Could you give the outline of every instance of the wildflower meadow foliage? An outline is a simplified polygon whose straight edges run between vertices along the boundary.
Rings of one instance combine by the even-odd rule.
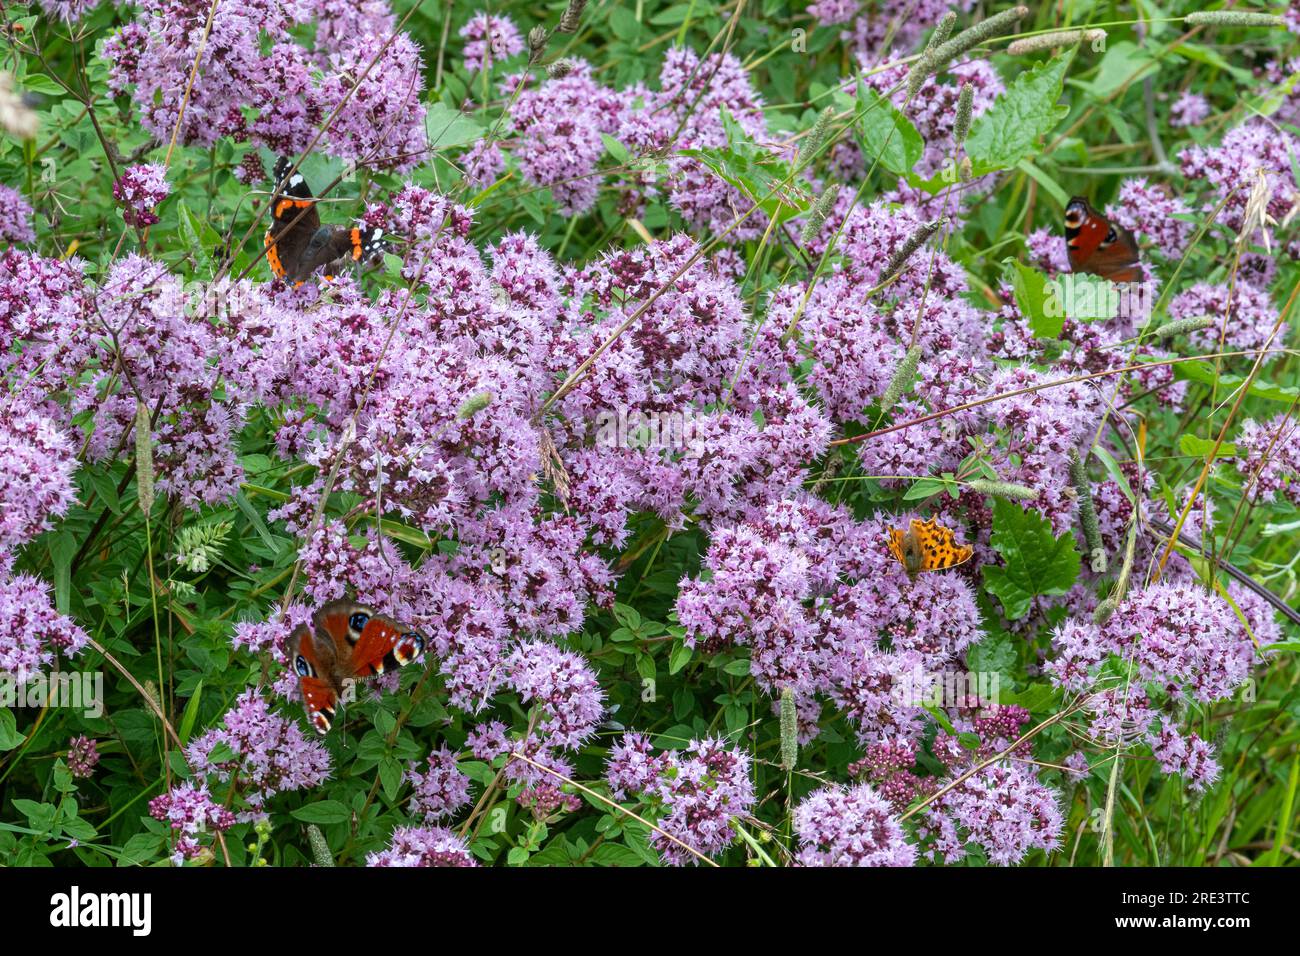
[[[1300,248],[1296,10],[1206,15],[1182,1],[1146,21],[1121,4],[981,6],[963,1],[504,4],[373,0],[54,2],[3,8],[0,114],[0,863],[113,866],[963,866],[1280,864],[1295,861],[1300,437],[1296,310]],[[270,269],[332,240],[351,250],[297,284]],[[380,230],[379,252],[362,254],[360,230]]]

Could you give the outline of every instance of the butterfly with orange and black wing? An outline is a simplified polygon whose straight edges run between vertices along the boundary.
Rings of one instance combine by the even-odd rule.
[[[973,548],[968,545],[957,546],[953,530],[937,524],[937,519],[933,516],[925,521],[912,519],[907,530],[889,529],[888,546],[894,558],[900,562],[911,578],[915,578],[918,573],[928,571],[938,571],[961,565],[973,556]]]
[[[323,606],[314,615],[310,626],[301,624],[289,638],[288,661],[299,676],[301,693],[308,716],[316,730],[323,735],[329,731],[349,682],[381,674],[408,664],[422,654],[428,642],[423,636],[363,606],[347,601],[334,601]]]
[[[1130,231],[1114,223],[1092,208],[1084,197],[1073,197],[1066,207],[1064,220],[1068,259],[1072,271],[1088,273],[1119,283],[1141,281],[1145,276],[1139,264],[1139,252],[1135,238]]]
[[[290,172],[292,163],[282,156],[274,166],[273,179],[275,186],[271,208],[271,225],[265,236],[266,257],[274,276],[298,286],[324,265],[327,276],[336,274],[343,264],[375,258],[383,247],[383,234],[381,229],[340,226],[322,226],[316,206],[317,201],[301,172]]]

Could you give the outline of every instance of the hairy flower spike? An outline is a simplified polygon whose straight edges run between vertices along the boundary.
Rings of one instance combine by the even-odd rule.
[[[1006,52],[1012,55],[1021,55],[1086,42],[1094,44],[1104,41],[1107,35],[1105,30],[1097,28],[1089,29],[1078,29],[1056,31],[1015,40],[1008,44]]]
[[[814,125],[808,134],[800,150],[800,161],[801,167],[805,167],[813,161],[828,137],[835,114],[835,107],[827,106],[818,116]]]
[[[921,350],[919,346],[913,346],[907,351],[897,367],[883,396],[880,401],[880,409],[881,415],[887,413],[893,409],[915,376],[921,355]]]
[[[906,96],[909,101],[918,93],[925,80],[943,64],[936,63],[934,55],[938,48],[947,41],[958,17],[955,12],[949,10],[937,24],[929,39],[926,47],[909,72],[907,79]]]
[[[137,399],[134,431],[137,486],[137,496],[141,511],[146,515],[151,511],[154,500],[154,487],[155,473],[152,455],[152,438],[149,408],[143,401]]]
[[[798,716],[793,690],[788,686],[782,689],[780,701],[780,748],[782,769],[788,771],[793,770],[797,762],[798,748]]]
[[[1100,575],[1105,572],[1107,565],[1107,556],[1102,541],[1090,483],[1087,476],[1084,461],[1076,451],[1071,454],[1069,467],[1072,484],[1078,496],[1078,506],[1079,516],[1090,558],[1092,570]]]
[[[1027,501],[1034,500],[1038,495],[1038,490],[1009,482],[980,479],[971,479],[966,482],[966,486],[973,491],[982,494],[1000,497],[1010,500],[1022,500]]]
[[[1255,27],[1284,27],[1286,23],[1284,16],[1250,12],[1222,10],[1218,11],[1201,11],[1193,12],[1185,16],[1185,22],[1192,25],[1209,25]]]
[[[801,231],[800,241],[802,246],[808,247],[821,231],[827,217],[835,205],[840,189],[839,184],[831,184],[824,191],[809,212],[808,218]]]
[[[963,144],[970,130],[973,114],[974,88],[971,83],[963,83],[959,94],[953,130],[953,142],[957,145]]]
[[[18,139],[27,139],[35,136],[39,128],[39,118],[13,89],[12,75],[6,72],[0,72],[0,126]]]
[[[983,42],[1003,33],[1019,20],[1028,15],[1029,11],[1026,6],[1018,6],[989,17],[971,27],[929,52],[922,60],[928,60],[928,75],[942,69],[950,62]]]
[[[1165,339],[1217,326],[1217,320],[1211,316],[1199,316],[1168,322],[1160,326],[1150,334],[1150,338],[1157,339]]]
[[[316,866],[323,867],[335,867],[334,859],[327,842],[320,828],[314,824],[308,824],[307,829],[308,838],[312,853],[313,859]]]
[[[461,405],[457,412],[457,418],[462,421],[472,417],[491,403],[493,398],[492,392],[486,391],[472,396]]]
[[[912,255],[934,235],[947,221],[947,217],[943,216],[934,220],[923,223],[914,230],[891,256],[881,276],[879,285],[883,285],[900,272]]]

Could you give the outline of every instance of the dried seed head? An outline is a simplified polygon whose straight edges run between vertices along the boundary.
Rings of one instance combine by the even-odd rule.
[[[545,52],[549,38],[549,34],[545,27],[539,25],[531,29],[528,35],[529,65],[533,65],[540,61]]]
[[[588,0],[570,0],[557,28],[558,32],[566,34],[573,34],[578,32],[583,11]]]
[[[565,58],[556,61],[548,67],[547,72],[549,78],[557,80],[562,79],[572,73],[576,66],[575,60]]]

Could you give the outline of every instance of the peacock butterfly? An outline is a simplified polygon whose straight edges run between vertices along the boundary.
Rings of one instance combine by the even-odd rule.
[[[1119,283],[1140,281],[1145,277],[1139,265],[1139,252],[1135,239],[1130,231],[1113,223],[1090,206],[1086,199],[1074,196],[1066,206],[1064,220],[1068,257],[1072,271],[1089,273]]]
[[[289,663],[300,678],[300,688],[306,711],[315,729],[323,735],[328,732],[349,682],[377,675],[404,666],[419,657],[426,647],[425,637],[365,607],[348,601],[334,601],[323,606],[314,615],[310,626],[301,624],[290,636],[288,647]]]

